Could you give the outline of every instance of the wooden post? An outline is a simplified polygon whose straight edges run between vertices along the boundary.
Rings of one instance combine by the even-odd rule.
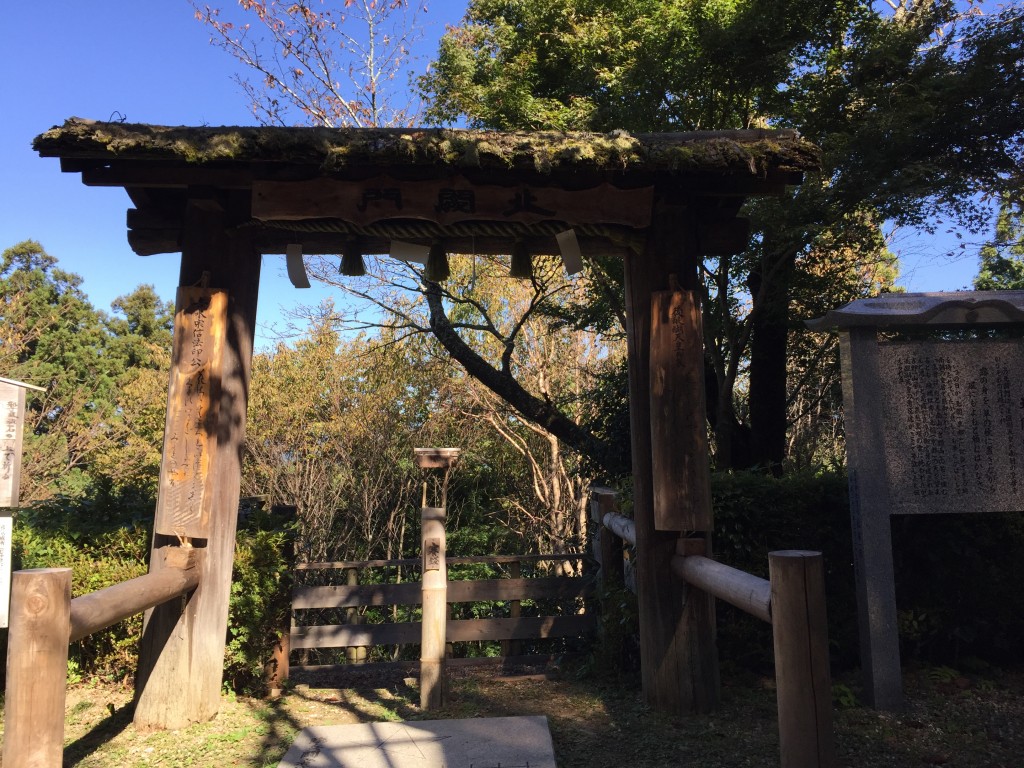
[[[265,668],[265,677],[267,685],[267,693],[269,697],[274,698],[280,696],[283,687],[290,674],[290,635],[287,630],[282,632],[278,640],[274,645],[271,658]]]
[[[855,581],[859,624],[860,654],[865,696],[873,708],[898,712],[905,708],[900,657],[890,515],[891,507],[884,452],[877,448],[885,444],[884,430],[875,408],[882,395],[877,330],[868,326],[839,333],[843,364],[842,379]]]
[[[517,640],[501,640],[502,654],[506,658],[520,655],[521,651],[521,641]],[[521,618],[521,603],[520,599],[510,600],[509,611],[510,618],[515,619]],[[508,563],[509,573],[509,579],[517,579],[521,578],[521,563],[519,560]]]
[[[367,648],[364,646],[348,646],[345,650],[347,662],[354,664],[360,664],[365,663],[367,656]],[[357,625],[362,623],[362,616],[356,607],[346,609],[345,613],[346,623]],[[355,586],[359,584],[358,569],[354,568],[345,568],[346,578],[346,584],[349,586]]]
[[[651,439],[654,522],[656,530],[711,532],[712,520],[704,382],[702,321],[698,293],[694,290],[683,290],[675,284],[670,291],[656,291],[652,294],[650,360]]]
[[[623,539],[604,526],[605,514],[617,512],[617,494],[610,489],[591,487],[591,516],[598,539],[602,582],[606,590],[622,588],[624,581]]]
[[[8,646],[3,764],[7,768],[58,768],[62,763],[68,650],[70,626],[71,568],[53,568],[16,571],[12,579],[11,612]]]
[[[825,601],[823,558],[820,552],[796,551],[769,552],[769,562],[781,761],[782,768],[830,768],[836,764],[832,714],[832,700]]]
[[[208,516],[204,529],[206,535],[190,543],[202,552],[200,586],[187,601],[171,601],[147,612],[140,649],[139,669],[136,678],[135,724],[144,727],[175,729],[213,718],[219,709],[242,459],[261,258],[245,227],[227,231],[231,223],[248,218],[248,195],[237,200],[194,197],[186,206],[180,286],[208,285],[228,292],[227,316],[213,420],[210,430],[214,439],[208,467]],[[175,543],[177,537],[158,532],[154,536],[153,549]],[[189,360],[177,360],[172,366],[188,365]],[[163,462],[170,461],[166,449]]]
[[[657,530],[654,517],[651,418],[651,372],[650,361],[652,293],[671,288],[670,275],[676,274],[681,291],[697,290],[699,256],[696,246],[696,226],[693,214],[684,207],[659,201],[655,207],[644,254],[625,251],[625,280],[631,435],[634,487],[634,516],[638,555],[636,567],[641,654],[641,675],[645,701],[659,710],[683,713],[708,711],[716,705],[719,698],[719,678],[715,631],[714,598],[676,579],[671,567],[679,532]],[[675,460],[707,466],[708,456],[700,454],[703,438],[680,435]],[[700,338],[700,328],[684,324],[679,332]],[[710,505],[710,499],[693,497],[693,504]],[[679,392],[678,397],[701,398],[703,394]],[[700,355],[691,365],[702,368],[704,359]]]
[[[420,705],[423,710],[434,710],[443,706],[445,697],[445,647],[448,612],[447,608],[445,520],[445,509],[441,507],[423,507],[421,511],[422,597],[422,626],[420,676]]]

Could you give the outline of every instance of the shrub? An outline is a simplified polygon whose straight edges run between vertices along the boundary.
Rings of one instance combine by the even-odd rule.
[[[282,633],[288,632],[291,606],[291,571],[294,543],[294,522],[257,511],[238,531],[230,596],[228,634],[225,652],[224,684],[237,693],[260,696],[265,693],[264,670]]]
[[[1024,632],[1024,595],[1016,585],[1017,564],[1024,555],[1024,516],[1018,512],[1001,514],[925,515],[893,517],[892,522],[896,591],[904,659],[919,658],[930,662],[955,664],[961,658],[973,656],[996,662],[1012,661],[1017,638]],[[860,662],[851,529],[846,478],[844,472],[802,473],[776,478],[762,474],[737,472],[713,475],[715,522],[713,548],[717,560],[768,578],[768,552],[780,549],[807,549],[823,551],[832,661],[838,668],[849,668]],[[719,602],[720,656],[747,665],[767,668],[771,662],[771,637],[768,625]]]
[[[72,569],[72,598],[143,575],[147,570],[149,532],[145,528],[126,526],[110,526],[108,522],[89,514],[94,511],[91,504],[58,499],[38,508],[18,511],[12,541],[13,569],[68,567]],[[71,645],[69,649],[69,658],[83,679],[122,680],[135,674],[138,639],[141,633],[142,616],[136,615]]]

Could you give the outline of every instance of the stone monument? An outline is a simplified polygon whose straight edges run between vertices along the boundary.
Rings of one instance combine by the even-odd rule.
[[[855,301],[806,324],[813,330],[840,330],[843,394],[861,654],[866,694],[874,708],[897,711],[903,704],[892,553],[890,516],[907,514],[1024,511],[1024,291],[891,294]]]

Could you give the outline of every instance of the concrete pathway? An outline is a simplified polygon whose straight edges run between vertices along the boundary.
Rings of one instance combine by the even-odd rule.
[[[555,768],[553,748],[546,716],[531,716],[427,721],[387,722],[366,724],[310,727],[301,731],[278,768]]]

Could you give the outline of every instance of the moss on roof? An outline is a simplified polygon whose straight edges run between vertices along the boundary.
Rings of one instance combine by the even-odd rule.
[[[630,135],[622,130],[610,133],[512,132],[442,129],[348,129],[265,127],[175,127],[91,121],[73,118],[37,137],[32,145],[41,155],[75,159],[181,161],[188,164],[222,164],[260,162],[287,163],[318,166],[328,173],[351,167],[437,166],[508,169],[550,173],[580,169],[614,172],[642,171],[669,174],[711,172],[764,176],[773,172],[805,171],[819,167],[819,150],[793,131],[723,131],[692,133]]]

